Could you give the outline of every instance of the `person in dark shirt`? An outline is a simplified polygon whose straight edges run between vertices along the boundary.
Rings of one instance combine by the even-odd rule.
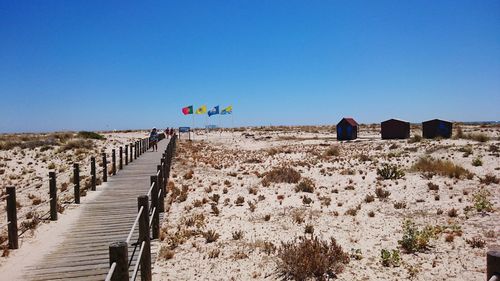
[[[155,128],[153,128],[150,134],[149,139],[150,143],[150,147],[152,147],[153,151],[157,151],[158,136],[157,129]]]

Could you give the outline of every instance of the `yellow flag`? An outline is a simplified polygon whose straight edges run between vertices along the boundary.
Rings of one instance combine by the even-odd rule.
[[[207,108],[206,105],[203,105],[197,109],[195,113],[198,114],[205,114],[207,112]]]

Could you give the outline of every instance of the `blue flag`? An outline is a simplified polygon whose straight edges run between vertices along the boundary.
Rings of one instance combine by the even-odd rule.
[[[208,111],[208,115],[209,117],[213,115],[219,114],[219,106],[215,106],[215,107]]]

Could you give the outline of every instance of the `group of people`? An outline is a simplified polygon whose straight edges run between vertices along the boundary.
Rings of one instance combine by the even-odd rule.
[[[157,144],[159,140],[159,136],[158,131],[155,127],[151,130],[149,137],[150,147],[151,147],[153,151],[157,151]],[[173,136],[175,132],[174,129],[175,128],[166,128],[164,132],[165,137],[168,138]]]

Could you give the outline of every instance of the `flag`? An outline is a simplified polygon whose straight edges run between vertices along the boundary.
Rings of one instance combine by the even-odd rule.
[[[185,115],[193,114],[193,106],[191,106],[193,105],[182,108],[182,113]]]
[[[221,113],[221,115],[232,114],[232,106],[229,106],[225,108],[221,111],[220,115]]]
[[[197,109],[195,113],[198,114],[203,114],[207,113],[207,110],[206,105],[203,105]]]
[[[219,114],[219,106],[215,106],[215,107],[208,111],[208,115],[209,117],[213,115]]]

